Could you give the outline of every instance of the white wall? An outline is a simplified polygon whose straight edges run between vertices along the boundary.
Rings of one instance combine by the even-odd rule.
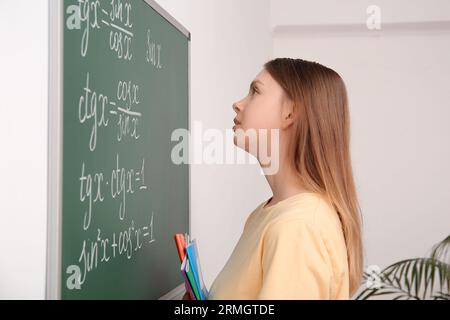
[[[0,110],[1,120],[0,131],[1,141],[0,166],[1,170],[0,189],[0,299],[43,299],[45,295],[46,223],[47,171],[47,123],[48,25],[48,13],[47,0],[0,0],[0,37],[1,41],[0,60]]]
[[[450,2],[446,0],[379,0],[375,1],[369,0],[342,0],[338,1],[326,0],[304,1],[306,0],[271,0],[271,14],[270,23],[272,28],[283,25],[330,25],[357,24],[365,24],[367,16],[366,9],[371,5],[378,5],[382,10],[382,19],[384,24],[398,23],[427,22],[433,22],[448,21],[450,16]]]
[[[330,1],[311,2],[307,1],[272,0],[273,56],[287,56],[317,61],[331,67],[340,73],[347,85],[350,100],[352,152],[354,169],[364,220],[364,235],[367,259],[365,264],[383,267],[400,259],[426,255],[433,244],[450,234],[450,123],[450,59],[450,9],[448,1],[406,1],[379,1],[382,16],[382,29],[377,32],[366,30],[365,25],[366,9],[370,1],[344,1],[341,7]],[[384,29],[383,21],[390,24]],[[335,28],[344,24],[346,28]]]

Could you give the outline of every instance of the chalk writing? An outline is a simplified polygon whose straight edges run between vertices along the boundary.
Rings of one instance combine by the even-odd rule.
[[[162,69],[161,56],[162,49],[162,45],[157,43],[152,39],[151,31],[149,28],[147,32],[146,55],[146,59],[148,63],[149,63],[157,69]]]
[[[131,221],[130,225],[127,229],[107,235],[103,234],[102,229],[97,227],[96,239],[84,239],[81,246],[81,251],[78,260],[79,265],[75,265],[68,266],[67,270],[71,270],[75,268],[80,271],[78,278],[77,289],[81,289],[81,286],[85,283],[88,273],[98,268],[102,264],[106,264],[112,260],[122,256],[129,260],[132,259],[133,255],[143,249],[145,245],[149,245],[156,242],[154,231],[154,213],[152,211],[148,224],[139,227],[135,226],[134,220]]]
[[[132,16],[132,5],[130,0],[126,1],[120,0],[111,0],[107,9],[101,6],[105,5],[105,1],[101,2],[98,0],[78,0],[78,4],[68,6],[66,10],[67,19],[66,20],[66,26],[68,30],[81,30],[81,47],[80,51],[83,58],[87,56],[90,42],[91,33],[104,27],[110,29],[108,40],[110,49],[118,59],[129,61],[133,59],[132,49],[133,37],[134,39]]]
[[[145,158],[143,158],[138,168],[125,168],[120,165],[119,154],[116,154],[116,167],[111,170],[110,179],[102,172],[89,172],[84,161],[81,166],[81,173],[79,177],[80,190],[79,197],[80,202],[86,205],[83,214],[83,229],[86,230],[90,227],[95,206],[103,202],[106,194],[110,195],[112,199],[119,199],[118,212],[118,216],[120,220],[124,220],[126,213],[126,207],[127,195],[132,195],[139,191],[149,190],[145,180]],[[104,190],[109,187],[110,193]]]

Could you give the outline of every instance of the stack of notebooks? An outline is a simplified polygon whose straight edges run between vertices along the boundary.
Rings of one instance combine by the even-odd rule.
[[[194,238],[191,242],[189,234],[175,234],[174,237],[175,242],[181,263],[180,270],[185,282],[185,287],[192,300],[208,300],[208,291],[204,285],[196,240]]]

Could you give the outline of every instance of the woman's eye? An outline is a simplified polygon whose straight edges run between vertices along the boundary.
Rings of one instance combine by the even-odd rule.
[[[250,91],[252,96],[254,94],[259,92],[257,90],[255,87],[251,87]]]

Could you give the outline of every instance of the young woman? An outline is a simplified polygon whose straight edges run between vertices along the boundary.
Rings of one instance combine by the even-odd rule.
[[[253,141],[246,131],[267,129],[268,149],[272,150],[273,143],[278,143],[278,170],[265,175],[274,195],[260,204],[248,216],[241,236],[231,255],[209,290],[209,299],[349,299],[359,287],[362,278],[363,254],[361,235],[361,216],[351,167],[349,113],[345,84],[336,72],[318,63],[299,59],[279,58],[266,63],[251,85],[248,96],[232,105],[236,113],[235,124],[235,144],[248,152]],[[269,133],[277,129],[278,140],[272,140]],[[261,148],[262,135],[258,132],[256,143]],[[243,143],[238,142],[238,131],[244,135]],[[260,161],[257,151],[254,155]]]

